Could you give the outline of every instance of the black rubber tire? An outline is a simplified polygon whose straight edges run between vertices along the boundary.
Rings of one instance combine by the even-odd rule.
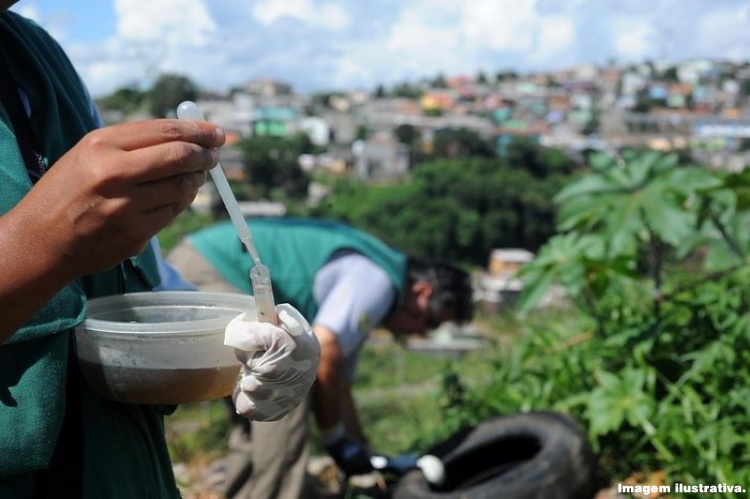
[[[576,421],[566,415],[550,412],[534,412],[491,418],[473,427],[460,431],[426,452],[441,458],[445,466],[446,483],[439,488],[429,485],[420,470],[413,470],[400,479],[394,490],[393,499],[592,499],[596,488],[596,459],[585,433]]]

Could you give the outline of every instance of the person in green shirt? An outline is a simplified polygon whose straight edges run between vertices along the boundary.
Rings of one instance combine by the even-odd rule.
[[[305,473],[309,450],[307,414],[311,411],[321,435],[321,443],[346,475],[372,472],[370,460],[372,449],[358,418],[352,392],[358,360],[364,344],[373,328],[382,327],[397,335],[423,333],[445,321],[468,322],[473,314],[472,287],[468,273],[449,262],[433,259],[411,258],[371,235],[347,224],[331,220],[286,218],[248,218],[248,224],[261,260],[269,269],[275,298],[294,305],[310,322],[321,346],[321,358],[310,404],[303,404],[279,421],[271,423],[237,420],[231,439],[225,495],[235,498],[269,499],[273,498],[296,499],[310,496],[305,487]],[[229,222],[222,222],[188,235],[167,256],[167,260],[179,270],[185,279],[206,291],[252,292],[247,276],[254,263]]]
[[[223,129],[204,121],[152,120],[103,127],[88,92],[62,49],[39,25],[9,10],[15,0],[0,0],[0,253],[0,399],[0,498],[109,499],[179,499],[167,448],[163,419],[174,407],[125,404],[99,397],[81,378],[78,371],[74,330],[84,319],[87,300],[105,295],[172,288],[181,282],[160,257],[154,236],[192,202],[208,171],[217,161],[217,149],[226,141]],[[258,322],[235,320],[230,331],[238,358],[245,363],[235,392],[239,414],[257,419],[279,418],[300,402],[314,379],[319,348],[305,321],[291,308],[278,308],[279,314],[293,318],[277,327],[258,327]],[[261,388],[284,392],[280,400],[269,400]],[[249,358],[246,350],[268,345]],[[263,363],[262,383],[254,363]],[[294,371],[294,379],[283,374]]]

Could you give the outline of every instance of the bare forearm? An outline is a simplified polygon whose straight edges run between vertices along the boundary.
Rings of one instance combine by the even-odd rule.
[[[0,343],[4,342],[23,324],[49,301],[68,283],[74,278],[70,269],[61,264],[61,257],[55,249],[46,247],[42,235],[35,225],[35,221],[26,216],[25,209],[22,205],[0,218],[0,252],[3,256],[0,262],[0,310],[4,311],[0,324]]]
[[[370,444],[362,428],[353,396],[351,383],[345,381],[341,394],[341,413],[345,428],[348,434],[352,436],[365,445]]]
[[[322,431],[330,430],[338,425],[342,424],[347,433],[364,444],[369,443],[361,427],[352,393],[352,386],[350,382],[341,378],[340,369],[343,358],[337,337],[334,333],[327,329],[316,325],[313,329],[321,346],[321,357],[315,386],[313,392],[313,410],[317,426]]]
[[[321,356],[316,380],[313,391],[313,410],[317,426],[322,430],[330,429],[342,421],[340,393],[341,389],[340,380],[338,375],[341,359],[341,353],[336,336],[330,331],[314,324],[313,328],[321,347]]]

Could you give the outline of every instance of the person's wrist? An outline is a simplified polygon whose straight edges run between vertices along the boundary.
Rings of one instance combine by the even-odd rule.
[[[320,431],[321,445],[325,448],[329,447],[336,443],[342,439],[346,436],[346,432],[343,423],[339,423],[334,426]]]

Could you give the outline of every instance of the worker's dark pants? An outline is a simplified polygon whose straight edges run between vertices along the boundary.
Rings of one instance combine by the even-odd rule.
[[[277,422],[266,423],[252,422],[249,435],[240,425],[235,425],[230,436],[226,480],[224,490],[227,497],[246,499],[304,499],[310,496],[305,493],[306,470],[309,453],[309,445],[307,419],[308,403],[304,402],[286,416]]]

